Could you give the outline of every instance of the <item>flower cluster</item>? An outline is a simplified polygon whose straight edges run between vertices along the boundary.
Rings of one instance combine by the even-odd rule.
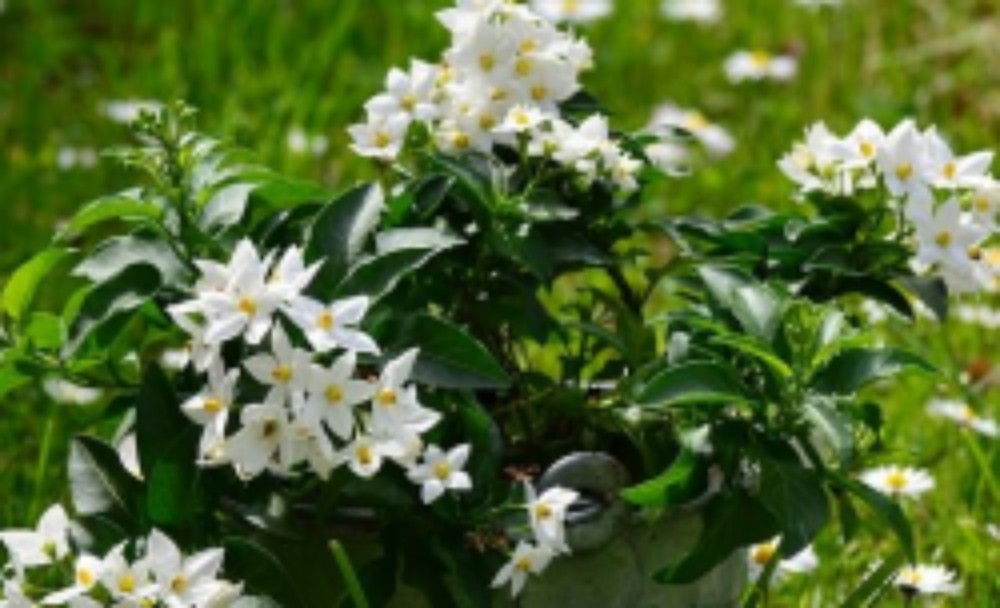
[[[997,215],[1000,210],[1000,184],[989,174],[993,156],[990,151],[958,156],[934,128],[920,132],[912,121],[906,120],[887,133],[875,121],[863,120],[845,137],[835,136],[821,122],[808,129],[804,140],[779,162],[780,169],[805,192],[821,191],[834,195],[852,195],[860,191],[876,190],[886,193],[912,227],[916,255],[913,263],[918,270],[937,269],[953,292],[961,293],[995,289],[1000,281],[1000,266],[983,253],[983,244],[998,231]]]
[[[539,575],[546,569],[554,557],[561,554],[568,554],[570,549],[566,541],[565,522],[567,510],[580,495],[575,491],[561,487],[553,487],[538,495],[530,484],[526,484],[527,503],[526,507],[534,541],[521,540],[517,545],[510,559],[497,574],[493,582],[493,587],[500,587],[509,583],[515,598],[522,590],[530,574]]]
[[[403,465],[413,481],[421,485],[424,502],[435,500],[446,490],[469,490],[472,481],[463,470],[470,451],[465,444],[445,453],[435,446],[425,446],[421,436],[437,424],[441,414],[422,405],[410,379],[418,352],[412,348],[385,364],[377,377],[368,378],[359,373],[359,357],[380,355],[380,349],[373,339],[358,328],[370,306],[366,296],[349,297],[326,304],[304,294],[321,265],[305,265],[301,249],[292,246],[279,257],[261,255],[250,241],[242,240],[226,264],[205,260],[195,262],[201,272],[194,299],[171,306],[170,314],[190,338],[193,367],[207,375],[206,386],[183,403],[182,408],[189,418],[203,428],[200,446],[200,463],[204,466],[230,463],[241,477],[248,480],[266,471],[286,477],[303,466],[325,479],[338,466],[346,465],[354,474],[368,479],[378,473],[386,459]],[[224,343],[236,339],[256,351],[241,362],[241,368],[227,369],[220,351]],[[252,387],[261,397],[239,408],[239,429],[230,434],[232,414],[237,408],[244,371],[253,380]],[[285,325],[295,327],[309,347],[295,345]]]
[[[386,90],[366,103],[367,122],[349,127],[355,153],[387,162],[395,161],[404,150],[407,134],[414,123],[422,124],[429,132],[436,148],[447,153],[490,152],[497,146],[517,147],[533,157],[548,159],[579,173],[585,183],[604,177],[623,190],[634,191],[641,162],[624,152],[609,132],[606,116],[594,115],[577,126],[562,118],[559,106],[580,90],[579,75],[592,65],[592,51],[585,42],[559,30],[526,6],[497,0],[483,1],[461,0],[457,6],[440,12],[438,18],[451,33],[452,43],[437,66],[414,59],[408,70],[392,69],[386,78]]]
[[[11,530],[0,532],[0,540],[6,547],[11,563],[0,594],[0,605],[19,608],[43,605],[88,608],[104,606],[154,606],[210,608],[229,606],[242,596],[242,587],[219,577],[223,564],[223,549],[208,549],[186,557],[169,537],[155,529],[140,543],[120,543],[101,558],[84,552],[74,555],[70,536],[71,522],[61,506],[55,504],[45,512],[34,530]],[[35,573],[45,569],[47,576],[37,579],[49,582],[56,573],[72,574],[72,580],[63,588],[48,592],[37,583]],[[140,545],[143,551],[140,555],[135,555]]]

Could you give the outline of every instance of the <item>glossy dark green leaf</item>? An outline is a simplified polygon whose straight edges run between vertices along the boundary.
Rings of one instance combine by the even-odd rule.
[[[313,291],[322,296],[337,297],[345,297],[355,295],[367,295],[375,301],[393,290],[399,282],[412,273],[421,268],[445,249],[404,249],[383,255],[379,255],[364,259],[351,269],[346,277],[332,289],[327,289],[323,282],[322,272],[313,284]]]
[[[71,250],[63,248],[51,248],[38,253],[30,260],[17,268],[11,276],[3,291],[2,300],[4,312],[17,322],[23,317],[30,307],[40,284],[57,265],[72,254]]]
[[[426,314],[421,314],[408,317],[388,331],[398,348],[419,348],[420,352],[413,370],[413,378],[422,383],[444,388],[463,389],[501,389],[507,387],[510,381],[504,369],[484,346],[466,331],[446,320]]]
[[[846,414],[837,409],[836,401],[818,396],[808,396],[803,404],[803,413],[821,442],[837,455],[841,462],[846,462],[853,455],[854,441],[850,417]]]
[[[645,507],[674,507],[695,499],[707,490],[707,469],[694,453],[688,450],[683,450],[663,473],[639,484],[623,489],[620,494],[623,499],[632,504]]]
[[[163,215],[163,210],[161,206],[151,201],[140,199],[141,192],[135,191],[128,191],[119,194],[98,199],[88,204],[78,211],[60,232],[57,238],[61,240],[68,240],[79,236],[95,226],[112,221],[159,221]]]
[[[717,496],[703,511],[704,522],[701,535],[695,547],[680,561],[656,573],[655,578],[658,582],[672,584],[683,584],[695,582],[741,547],[771,539],[780,531],[770,512],[758,501],[743,491],[734,494]]]
[[[769,459],[762,461],[762,472],[758,497],[759,501],[773,516],[781,529],[782,537],[781,549],[784,554],[790,556],[805,548],[828,522],[830,517],[829,499],[823,487],[818,473],[804,468],[799,464]]]
[[[907,370],[918,370],[930,373],[937,372],[932,366],[917,355],[905,351],[885,349],[852,348],[843,351],[835,355],[820,369],[814,374],[810,381],[811,388],[821,393],[846,395],[855,393],[869,384],[895,375]]]
[[[746,401],[745,390],[732,369],[720,363],[704,362],[691,362],[674,366],[660,372],[639,388],[635,401],[640,405],[661,407],[700,404],[717,404],[738,403]]]
[[[152,471],[155,464],[169,453],[174,442],[193,426],[181,411],[181,403],[165,373],[156,364],[150,364],[145,369],[137,398],[136,417],[136,432],[139,462],[144,474],[148,476]],[[196,456],[192,452],[191,461]]]
[[[111,446],[95,438],[86,436],[78,436],[71,440],[68,469],[70,492],[75,512],[83,516],[107,514],[120,523],[134,521],[135,508],[141,497],[142,489],[141,484],[130,475],[123,466],[116,450]]]
[[[384,207],[383,191],[378,184],[363,184],[344,193],[325,205],[316,217],[309,229],[306,247],[306,255],[311,260],[323,259],[324,263],[316,282],[330,282],[340,280],[357,257],[377,224]]]
[[[266,595],[285,608],[303,608],[307,605],[302,601],[296,589],[298,582],[280,558],[262,544],[250,537],[230,537],[224,542],[226,574],[238,580],[252,582],[252,591]]]
[[[172,283],[183,277],[186,271],[183,264],[168,244],[154,234],[136,234],[113,237],[103,242],[77,266],[72,270],[75,275],[85,277],[95,283],[105,282],[132,266],[143,265],[155,267],[166,283]]]
[[[199,219],[199,224],[202,229],[208,232],[221,228],[235,225],[243,219],[251,195],[260,184],[245,182],[235,182],[224,185],[214,192],[205,204]]]
[[[946,283],[939,277],[904,277],[899,281],[906,289],[935,314],[938,319],[942,321],[947,318],[949,309],[949,293]]]
[[[136,264],[128,267],[119,274],[91,288],[81,298],[78,309],[70,325],[69,339],[63,350],[64,356],[72,356],[90,335],[95,332],[104,324],[136,310],[153,297],[161,287],[161,275],[155,267],[145,264]]]

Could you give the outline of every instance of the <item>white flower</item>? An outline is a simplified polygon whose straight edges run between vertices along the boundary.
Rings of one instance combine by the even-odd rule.
[[[906,120],[895,127],[887,136],[877,156],[878,165],[885,179],[885,183],[890,192],[895,196],[907,195],[928,198],[928,161],[922,137],[911,120]]]
[[[224,556],[222,549],[209,549],[188,557],[184,556],[173,541],[158,530],[154,529],[149,536],[146,549],[149,568],[158,586],[158,598],[170,608],[204,607],[210,605],[230,584],[217,578],[222,565]]]
[[[433,98],[435,86],[438,76],[438,70],[436,66],[417,60],[412,60],[408,72],[395,68],[391,69],[386,78],[386,92],[369,100],[365,107],[371,115],[386,117],[401,115],[410,120],[427,121],[437,117],[438,108]]]
[[[692,21],[706,23],[718,21],[722,14],[720,0],[661,0],[661,12],[666,18],[677,21]]]
[[[863,119],[846,138],[833,144],[834,153],[847,169],[856,169],[869,167],[875,162],[879,151],[884,144],[886,136],[880,125],[869,119]]]
[[[975,276],[974,267],[981,263],[982,253],[979,245],[989,235],[984,228],[973,223],[963,213],[957,199],[950,199],[935,209],[933,198],[911,197],[905,212],[913,223],[916,230],[917,250],[915,258],[916,265],[937,268],[953,292],[974,291],[981,287]]]
[[[612,12],[613,8],[612,0],[532,0],[530,5],[532,9],[550,21],[559,22],[584,23],[594,21],[607,16]]]
[[[878,491],[891,496],[917,496],[931,490],[935,487],[935,482],[928,472],[924,470],[894,465],[889,465],[876,468],[863,472],[860,478],[862,482]]]
[[[157,586],[149,580],[149,564],[143,558],[131,564],[124,556],[125,547],[124,543],[114,547],[103,559],[100,579],[104,588],[118,601],[117,605],[134,606],[140,606],[142,601],[150,599],[157,591]]]
[[[977,189],[973,194],[970,201],[972,218],[978,224],[995,232],[1000,230],[1000,182],[993,182]]]
[[[499,134],[517,134],[529,132],[536,128],[546,118],[539,107],[519,104],[512,107],[507,113],[502,123],[493,130]]]
[[[516,597],[522,590],[527,580],[529,574],[538,575],[546,569],[554,556],[553,551],[548,547],[521,541],[516,547],[514,553],[507,564],[502,567],[492,582],[492,587],[496,588],[506,585],[509,581],[512,591],[512,597]]]
[[[683,173],[684,166],[690,155],[688,149],[678,143],[667,141],[662,141],[657,143],[651,144],[645,147],[644,151],[652,164],[667,174],[676,174]]]
[[[386,458],[395,458],[403,455],[405,449],[396,441],[391,439],[379,438],[370,435],[358,434],[351,443],[344,448],[339,455],[340,460],[347,463],[350,470],[360,477],[365,478],[373,477],[381,468]]]
[[[794,555],[788,558],[780,560],[775,568],[772,580],[777,581],[789,574],[799,574],[814,571],[819,565],[818,558],[811,545],[804,548]],[[761,575],[770,562],[777,557],[781,538],[776,537],[768,541],[750,546],[749,552],[749,576],[752,581],[756,581]]]
[[[169,359],[167,367],[174,369],[182,369],[190,364],[198,371],[205,372],[219,356],[219,343],[210,343],[205,339],[207,326],[195,320],[195,316],[203,314],[201,303],[195,299],[168,307],[168,312],[173,320],[188,336],[188,343],[182,348],[163,352],[163,358]]]
[[[342,462],[337,453],[330,439],[324,431],[321,423],[315,418],[302,415],[295,415],[287,429],[290,440],[290,450],[286,467],[290,468],[300,463],[306,463],[311,470],[324,480],[328,479],[333,469]],[[303,409],[300,405],[294,409]]]
[[[322,421],[333,434],[345,441],[354,436],[356,421],[354,410],[357,405],[371,399],[375,392],[375,386],[370,382],[354,379],[356,364],[356,353],[347,352],[335,361],[330,367],[312,366],[308,378],[308,397],[305,402],[303,415],[307,418]]]
[[[795,58],[785,55],[774,56],[767,52],[759,51],[739,51],[731,55],[724,64],[725,73],[730,81],[736,83],[747,81],[758,81],[765,80],[786,81],[791,79],[796,75],[798,66]]]
[[[273,315],[281,300],[281,296],[268,288],[266,281],[268,273],[269,260],[261,259],[254,245],[247,239],[242,239],[238,245],[225,271],[228,278],[224,290],[218,290],[214,280],[210,289],[198,295],[208,322],[204,337],[205,342],[212,344],[222,343],[241,334],[249,344],[258,344],[272,327]],[[203,271],[211,266],[202,265]]]
[[[292,246],[285,250],[278,262],[271,268],[267,278],[267,286],[270,291],[282,299],[286,304],[294,302],[300,294],[311,282],[322,265],[322,261],[306,266],[302,249],[297,246]]]
[[[338,348],[360,353],[379,354],[379,348],[372,338],[356,328],[367,312],[370,302],[368,296],[357,296],[337,301],[327,306],[307,297],[300,297],[287,310],[289,316],[301,329],[312,346],[317,352],[322,353]]]
[[[238,475],[245,479],[252,479],[267,469],[280,474],[286,473],[290,464],[295,461],[294,441],[295,437],[289,431],[289,423],[286,410],[281,404],[267,403],[247,406],[241,413],[242,428],[234,435],[228,439],[225,445],[225,457],[235,465]]]
[[[191,397],[182,404],[182,409],[191,420],[203,427],[199,450],[200,457],[204,460],[213,460],[213,454],[224,440],[230,412],[234,403],[235,389],[240,373],[239,369],[225,370],[221,360],[217,360],[208,370],[208,384],[202,391]]]
[[[833,135],[824,123],[816,123],[807,129],[805,141],[794,146],[793,150],[778,162],[778,166],[787,177],[798,184],[806,192],[821,190],[836,194],[849,193],[854,189],[853,182],[843,173],[838,170],[837,165],[843,145],[841,141]]]
[[[669,103],[664,103],[656,109],[651,123],[651,127],[671,127],[683,129],[688,132],[703,145],[712,156],[724,156],[732,152],[735,147],[735,143],[731,135],[723,128],[710,122],[702,113],[695,109],[685,108]]]
[[[947,418],[962,426],[973,430],[988,437],[998,437],[998,428],[995,421],[978,416],[969,404],[958,400],[940,399],[933,399],[928,403],[927,410],[933,416]]]
[[[415,483],[421,484],[421,498],[426,505],[438,499],[446,490],[463,491],[471,489],[472,481],[468,474],[463,470],[468,459],[470,447],[467,443],[451,449],[446,453],[434,445],[429,445],[423,455],[421,463],[411,468],[407,475]]]
[[[422,433],[434,426],[440,419],[440,414],[421,405],[418,401],[416,387],[408,382],[418,354],[418,349],[410,349],[385,365],[378,380],[372,400],[371,426],[379,432],[394,436],[398,435],[405,436],[407,431]]]
[[[64,605],[68,602],[91,591],[101,580],[103,573],[103,564],[102,560],[92,555],[84,553],[77,557],[74,566],[73,585],[50,594],[43,598],[41,603],[45,605]]]
[[[19,581],[15,580],[5,580],[3,583],[2,594],[0,594],[0,608],[36,608],[37,603],[30,599]]]
[[[0,532],[0,540],[6,547],[12,559],[17,567],[32,567],[50,564],[60,560],[69,554],[69,534],[70,524],[67,514],[61,505],[56,504],[48,508],[40,518],[34,530],[9,530]]]
[[[973,188],[987,186],[991,182],[989,171],[993,158],[993,152],[979,152],[960,157],[956,157],[949,146],[934,128],[930,128],[923,136],[927,152],[927,179],[937,188],[949,189],[962,188]]]
[[[279,326],[275,327],[271,337],[271,353],[260,353],[250,357],[242,365],[259,383],[271,387],[266,399],[266,403],[284,404],[290,402],[293,396],[301,393],[305,390],[312,358],[311,354],[292,345],[283,329]]]
[[[328,148],[329,143],[327,138],[321,134],[313,134],[307,133],[302,127],[296,126],[290,129],[286,137],[286,145],[291,153],[299,155],[309,153],[317,157],[322,156]]]
[[[355,125],[348,128],[348,132],[352,139],[351,149],[361,156],[387,162],[395,160],[399,155],[402,149],[407,131],[411,123],[409,117],[404,114],[395,114],[387,116],[369,115],[368,122]]]
[[[961,591],[961,585],[956,579],[955,573],[941,566],[935,565],[918,565],[904,566],[896,575],[893,580],[894,585],[908,595],[935,595],[939,594],[952,595],[958,595]]]
[[[579,496],[578,492],[561,487],[553,487],[538,496],[531,484],[525,484],[526,492],[528,501],[527,508],[533,533],[538,543],[556,552],[565,553],[570,551],[565,539],[565,518],[568,508]]]

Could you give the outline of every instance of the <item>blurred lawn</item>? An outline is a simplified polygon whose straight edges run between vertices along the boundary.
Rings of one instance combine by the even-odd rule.
[[[0,193],[6,217],[0,239],[0,278],[46,241],[57,221],[89,199],[131,184],[125,175],[105,161],[92,168],[59,169],[60,149],[104,148],[121,142],[126,130],[101,115],[101,103],[111,99],[186,99],[200,109],[202,128],[259,152],[264,162],[294,175],[319,179],[338,189],[373,172],[348,152],[345,126],[359,118],[363,101],[378,90],[387,67],[403,64],[411,54],[433,60],[447,41],[431,14],[447,0],[10,0],[0,18]],[[618,0],[614,17],[585,30],[597,53],[597,67],[585,81],[614,114],[619,127],[644,126],[656,104],[668,99],[699,109],[732,131],[738,142],[737,152],[683,180],[671,182],[653,204],[659,213],[717,212],[749,201],[786,206],[792,190],[774,164],[806,125],[821,119],[844,131],[866,115],[890,125],[908,115],[939,126],[959,150],[1000,147],[1000,4],[995,0],[847,0],[843,9],[817,12],[795,7],[792,0],[728,0],[723,21],[705,26],[667,22],[658,15],[659,0]],[[982,442],[979,465],[958,431],[938,422],[926,423],[922,408],[929,388],[924,381],[885,397],[898,451],[885,457],[932,467],[941,488],[911,511],[917,519],[923,557],[958,565],[969,590],[962,606],[1000,606],[1000,553],[983,526],[1000,522],[995,484],[982,479],[999,468],[995,443]],[[62,492],[65,436],[89,417],[87,413],[53,405],[29,393],[0,405],[0,527],[28,517],[34,492],[46,501]],[[826,564],[815,579],[785,584],[778,605],[827,606],[857,579],[890,543],[889,539],[841,548],[831,535],[821,543]],[[728,85],[720,68],[726,55],[740,47],[792,52],[800,56],[800,76],[788,85]],[[948,365],[948,339],[961,365],[980,355],[997,361],[1000,340],[994,332],[930,327],[901,333],[934,361]],[[329,149],[319,157],[291,154],[286,139],[294,125],[329,138]],[[51,424],[51,457],[42,461],[40,486],[36,466],[47,424]],[[987,397],[995,417],[999,399],[995,391]]]

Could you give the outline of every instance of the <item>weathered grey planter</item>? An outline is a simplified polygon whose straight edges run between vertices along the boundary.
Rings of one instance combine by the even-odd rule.
[[[510,599],[509,588],[497,590],[492,608],[736,608],[747,580],[746,555],[737,552],[696,583],[677,586],[659,584],[652,579],[655,572],[679,559],[694,546],[701,532],[702,522],[698,503],[671,512],[652,522],[643,521],[637,512],[617,500],[619,490],[629,482],[627,473],[619,462],[607,455],[598,453],[570,454],[553,465],[539,481],[540,490],[557,484],[575,489],[592,498],[578,501],[567,520],[567,540],[573,551],[571,555],[558,557],[541,576],[531,576],[522,595],[515,600]],[[391,604],[391,608],[430,608],[418,593],[403,590]]]

